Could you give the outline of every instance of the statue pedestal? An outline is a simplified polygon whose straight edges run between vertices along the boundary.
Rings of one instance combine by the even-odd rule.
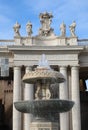
[[[38,122],[32,122],[30,125],[30,130],[58,130],[59,124],[56,122],[47,122],[49,121],[45,122],[47,121],[41,122],[42,121]]]

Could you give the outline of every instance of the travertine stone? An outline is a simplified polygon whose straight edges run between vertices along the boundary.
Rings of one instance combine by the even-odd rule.
[[[19,31],[19,30],[21,26],[17,23],[15,24],[13,28],[14,30],[15,42],[16,44],[25,45],[36,45],[40,46],[41,44],[41,46],[46,45],[46,46],[53,45],[51,46],[59,45],[63,46],[68,45],[75,45],[79,44],[77,42],[77,37],[75,33],[76,22],[74,20],[73,22],[69,27],[71,35],[72,36],[68,37],[66,35],[66,24],[65,26],[64,21],[60,26],[61,35],[60,36],[56,36],[54,33],[54,29],[52,27],[51,29],[51,24],[53,16],[52,13],[44,12],[45,13],[40,13],[39,18],[40,18],[41,26],[39,29],[39,32],[37,36],[33,36],[33,37],[31,36],[32,32],[32,26],[31,22],[28,22],[26,26],[26,30],[28,35],[27,37],[21,37]]]
[[[74,20],[73,23],[69,26],[70,32],[72,37],[75,37],[76,36],[75,32],[76,22]]]
[[[21,27],[21,26],[17,21],[13,28],[14,30],[14,36],[16,37],[20,37],[20,33],[19,30]]]
[[[40,80],[45,79],[48,83],[52,84],[50,83],[56,83],[54,82],[61,83],[65,81],[65,80],[64,76],[60,73],[56,71],[50,70],[52,69],[48,69],[44,67],[41,68],[40,66],[39,68],[37,67],[34,72],[33,70],[32,72],[30,71],[26,74],[24,75],[22,80],[24,81],[22,82],[29,83],[33,83],[31,84],[37,83],[35,82],[39,80],[42,79]]]
[[[33,93],[34,94],[33,90],[34,92],[33,85],[34,84],[27,84],[26,82],[24,89],[24,100],[33,100],[33,95],[34,97]],[[26,130],[30,130],[30,124],[33,118],[32,114],[24,114],[24,118],[23,122],[24,120],[23,125],[23,129]],[[30,67],[26,67],[26,72],[24,73],[27,73],[33,69]]]
[[[71,92],[72,96],[71,94],[72,100],[76,101],[75,102],[75,104],[73,108],[72,109],[72,130],[81,130],[81,125],[80,110],[80,100],[79,91],[80,93],[79,86],[79,67],[75,66],[74,65],[71,69],[71,79],[72,77],[71,84]]]
[[[52,19],[50,19],[54,16],[50,13],[44,12],[45,13],[40,13],[39,18],[40,16],[40,21],[42,25],[42,26],[39,30],[39,35],[42,36],[49,36],[54,35],[53,30],[50,26],[50,25],[52,21]]]
[[[31,130],[58,130],[59,128],[59,126],[57,122],[47,122],[49,121],[45,122],[47,121],[41,122],[42,121],[38,122],[32,122],[31,125]]]
[[[28,36],[31,36],[32,32],[32,23],[30,22],[29,21],[26,25],[26,29]]]
[[[66,36],[66,24],[65,26],[64,21],[60,26],[61,36],[64,37]]]
[[[21,100],[21,68],[19,67],[14,67],[14,87],[13,98],[13,102]],[[13,130],[21,130],[21,125],[22,127],[21,122],[21,113],[17,111],[15,107],[14,106],[13,104]]]
[[[61,83],[59,86],[59,98],[61,99],[68,100],[68,92],[67,79],[67,66],[62,66],[60,67],[60,71],[64,76],[66,80],[64,81],[66,82]],[[69,113],[67,112],[63,113],[60,113],[60,129],[62,130],[66,130],[64,129],[69,130]],[[64,124],[64,125],[63,126],[63,124]]]
[[[24,46],[13,46],[12,49],[13,50],[15,51],[14,58],[14,63],[15,65],[19,65],[19,66],[23,64],[23,62],[25,66],[29,65],[29,63],[32,67],[32,65],[36,65],[38,64],[37,62],[40,58],[40,56],[43,52],[47,54],[47,58],[49,62],[50,65],[60,65],[58,66],[64,65],[68,65],[66,66],[71,65],[71,66],[73,65],[77,65],[79,64],[78,53],[83,50],[83,49],[82,45],[81,47],[75,46],[70,47],[64,46],[66,47],[58,46],[53,47],[51,46],[30,46],[32,47]],[[52,52],[53,49],[53,54]]]
[[[64,46],[73,45],[77,45],[78,44],[77,41],[77,37],[75,36],[76,37],[72,37],[58,36],[52,35],[45,37],[46,36],[37,35],[39,36],[31,37],[33,36],[23,37],[14,37],[15,43],[17,45],[28,45],[33,46],[31,45],[36,46]]]

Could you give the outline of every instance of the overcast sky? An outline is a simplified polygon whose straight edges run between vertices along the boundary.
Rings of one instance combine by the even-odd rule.
[[[60,24],[64,21],[65,25],[66,23],[66,28],[67,36],[71,35],[70,34],[69,29],[69,25],[75,20],[77,25],[76,28],[76,35],[81,39],[88,39],[88,0],[0,0],[0,39],[13,39],[14,34],[13,29],[14,24],[15,24],[17,20],[20,25],[21,23],[21,27],[20,32],[21,36],[25,36],[27,35],[26,30],[26,25],[28,21],[32,21],[31,22],[33,26],[33,36],[37,35],[39,29],[41,25],[40,26],[39,14],[46,11],[48,12],[52,12],[53,16],[54,16],[52,20],[52,28],[54,28],[54,31],[56,35],[60,35]]]

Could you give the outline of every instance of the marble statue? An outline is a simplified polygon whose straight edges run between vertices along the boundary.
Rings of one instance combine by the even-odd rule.
[[[19,37],[20,35],[19,30],[21,27],[21,26],[17,21],[13,28],[14,30],[14,35],[15,37]]]
[[[28,36],[31,36],[32,32],[32,26],[31,22],[28,22],[26,25],[26,29]]]
[[[46,90],[46,99],[50,99],[51,95],[51,93],[49,89],[47,87]]]
[[[40,13],[39,17],[40,19],[41,24],[41,28],[39,30],[39,35],[44,36],[49,36],[53,34],[53,29],[50,27],[52,20],[53,15],[51,13],[43,12],[45,13]]]
[[[70,30],[71,36],[74,36],[72,37],[76,36],[75,32],[76,22],[74,20],[73,23],[69,26]]]
[[[42,87],[38,86],[36,91],[35,94],[35,99],[39,99],[41,96],[41,91],[40,93],[41,88]]]
[[[66,24],[65,26],[64,21],[60,26],[61,36],[65,37],[66,33]]]

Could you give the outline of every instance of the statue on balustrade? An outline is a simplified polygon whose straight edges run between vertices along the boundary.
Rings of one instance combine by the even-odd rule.
[[[73,23],[69,26],[70,32],[72,37],[76,36],[75,32],[76,22],[74,20]]]
[[[28,36],[31,36],[32,32],[32,26],[31,22],[28,22],[26,26],[26,29]]]
[[[66,36],[66,24],[65,26],[64,21],[60,26],[61,36],[64,37]]]
[[[19,28],[20,30],[21,26],[17,21],[13,28],[14,30],[14,36],[16,37],[20,37]]]

